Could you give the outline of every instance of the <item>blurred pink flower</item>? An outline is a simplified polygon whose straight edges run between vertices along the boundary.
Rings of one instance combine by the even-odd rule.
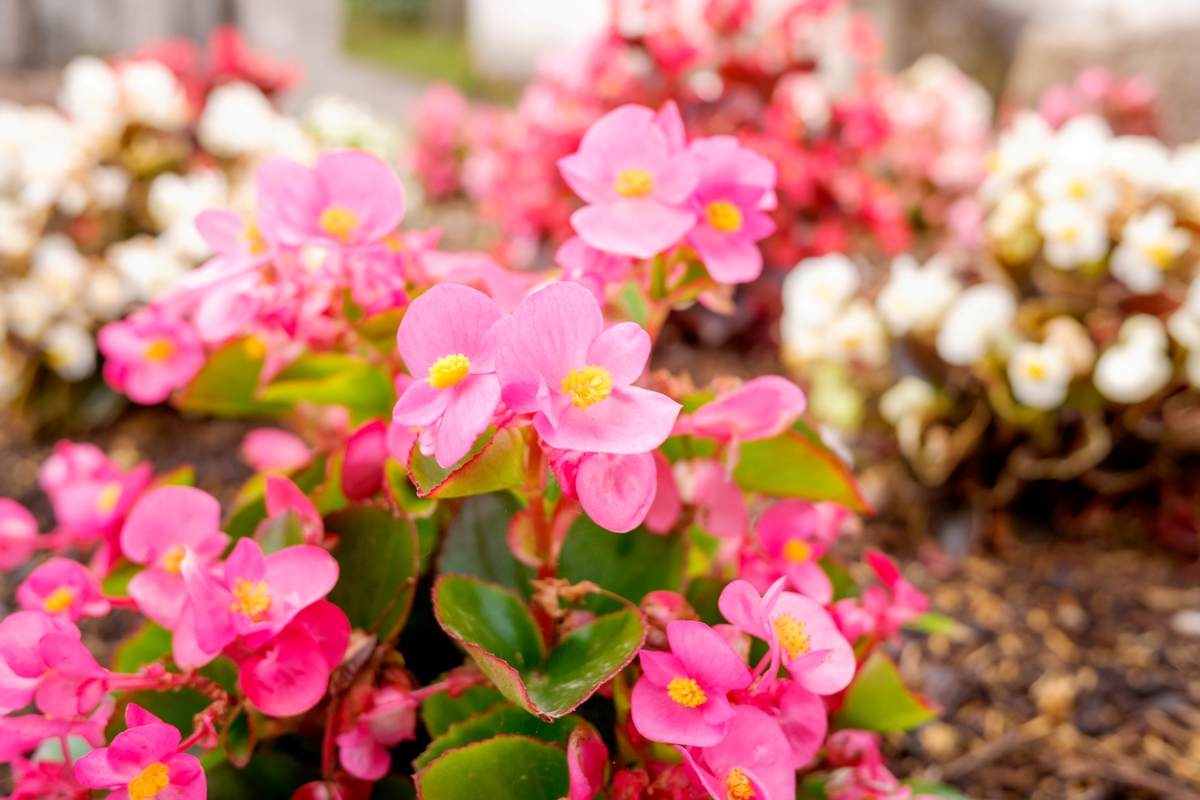
[[[73,622],[85,616],[98,617],[106,615],[110,609],[110,603],[104,599],[99,579],[83,565],[71,559],[55,557],[38,566],[17,588],[16,599],[22,608],[61,616]]]
[[[133,315],[121,321],[108,324],[97,334],[97,345],[105,357],[104,378],[114,389],[127,395],[133,401],[146,405],[157,404],[167,399],[173,391],[190,383],[205,364],[203,347],[190,326],[181,320],[151,311]]]

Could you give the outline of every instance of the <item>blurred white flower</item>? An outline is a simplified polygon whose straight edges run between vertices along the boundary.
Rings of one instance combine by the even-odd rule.
[[[25,279],[8,286],[3,296],[7,313],[9,330],[17,336],[31,342],[37,341],[49,326],[56,310],[54,300],[40,284],[32,280]]]
[[[819,328],[828,324],[855,294],[859,287],[860,281],[858,270],[846,256],[839,254],[833,254],[822,257],[804,259],[785,278],[782,291],[785,314],[807,327]]]
[[[34,246],[41,226],[36,213],[3,197],[0,197],[0,256],[17,257],[25,256]]]
[[[937,336],[937,351],[943,360],[953,365],[969,365],[984,359],[996,344],[1009,333],[1017,305],[1016,299],[1008,289],[998,284],[984,283],[966,289],[954,301],[943,320]]]
[[[1096,348],[1085,327],[1073,317],[1059,316],[1048,321],[1043,327],[1043,340],[1045,344],[1052,344],[1060,350],[1066,359],[1074,376],[1081,377],[1090,373],[1096,359]]]
[[[73,241],[66,234],[57,233],[45,236],[35,248],[32,255],[29,277],[40,285],[51,299],[56,313],[71,306],[85,287],[89,269],[87,260],[78,251]]]
[[[1019,342],[1013,346],[1009,358],[1007,370],[1014,397],[1023,404],[1039,410],[1048,410],[1056,408],[1065,400],[1072,375],[1071,365],[1060,347],[1050,342],[1039,344],[1028,342]]]
[[[140,235],[127,241],[115,243],[108,248],[105,255],[106,259],[126,281],[130,289],[131,300],[138,302],[147,302],[163,292],[185,273],[186,268],[176,255],[165,249],[157,240],[145,235]]]
[[[46,332],[42,340],[42,345],[48,365],[62,378],[69,381],[78,381],[88,376],[94,371],[96,363],[96,347],[91,333],[79,325],[63,322],[55,325]]]
[[[117,273],[110,269],[95,269],[89,277],[84,292],[84,302],[87,310],[98,322],[106,322],[117,318],[129,303],[129,293],[125,284]]]
[[[989,159],[989,177],[984,192],[985,196],[989,195],[989,187],[993,191],[1010,186],[1015,181],[1044,164],[1054,134],[1048,123],[1034,111],[1019,111],[1014,116],[1011,126],[999,135],[996,148]]]
[[[1175,216],[1171,209],[1162,205],[1156,205],[1146,212],[1131,218],[1124,226],[1120,243],[1114,251],[1110,263],[1110,272],[1137,294],[1152,294],[1162,287],[1164,271],[1170,269],[1191,244],[1191,234],[1186,230],[1175,227]]]
[[[884,420],[897,427],[904,418],[912,416],[923,416],[937,408],[938,395],[934,386],[921,378],[909,375],[905,376],[881,395],[879,402],[880,413]]]
[[[318,146],[303,128],[298,121],[290,117],[281,115],[276,117],[270,127],[268,150],[270,154],[287,157],[299,162],[308,164],[314,162],[321,150]]]
[[[1111,132],[1103,121],[1090,117],[1077,117],[1068,122],[1055,136],[1048,163],[1035,179],[1034,189],[1043,202],[1050,204],[1065,202],[1078,203],[1101,215],[1112,214],[1120,200],[1119,187],[1113,175],[1109,172]]]
[[[1094,384],[1103,396],[1117,403],[1136,403],[1151,397],[1168,383],[1173,372],[1172,362],[1166,352],[1167,340],[1163,325],[1156,317],[1140,314],[1131,317],[1123,323],[1118,336],[1118,342],[1106,350],[1097,361],[1094,374]]]
[[[887,336],[882,323],[875,311],[865,300],[854,300],[833,320],[823,334],[825,360],[847,363],[853,362],[877,368],[887,363],[889,355]]]
[[[1171,165],[1171,152],[1160,140],[1149,136],[1121,136],[1113,139],[1108,149],[1108,162],[1112,172],[1147,194],[1158,191],[1168,182]]]
[[[1037,215],[1037,229],[1045,239],[1044,254],[1047,262],[1056,267],[1069,270],[1100,261],[1108,251],[1109,241],[1105,218],[1092,209],[1077,202],[1062,201],[1044,206]]]
[[[189,116],[189,105],[183,88],[169,68],[157,61],[150,60],[129,61],[120,65],[117,72],[126,114],[131,121],[164,131],[173,131],[185,126]]]
[[[202,146],[214,155],[231,157],[268,152],[271,141],[271,129],[277,114],[270,102],[256,86],[243,82],[232,82],[216,88],[209,94],[197,127],[197,136]]]
[[[204,169],[182,175],[175,173],[162,173],[152,183],[148,195],[147,206],[153,220],[163,232],[163,242],[169,249],[194,261],[202,260],[210,251],[194,224],[195,217],[204,210],[225,205],[228,195],[225,177],[219,170]]]
[[[388,161],[393,155],[397,141],[396,131],[377,118],[367,104],[339,95],[323,95],[315,98],[309,103],[302,117],[304,127],[308,129],[323,148],[353,147],[367,151]]]
[[[79,56],[72,60],[63,71],[62,83],[57,100],[58,106],[75,124],[87,145],[94,151],[101,151],[115,144],[125,125],[121,96],[121,88],[116,73],[106,62],[91,56]]]
[[[939,257],[932,258],[922,267],[911,255],[903,254],[893,260],[889,280],[880,291],[876,301],[876,306],[890,333],[895,336],[924,332],[936,328],[947,308],[961,290],[961,285],[955,277],[950,263]]]
[[[131,181],[131,176],[123,168],[112,166],[97,166],[88,174],[88,186],[92,198],[98,207],[105,210],[118,208],[124,204]]]

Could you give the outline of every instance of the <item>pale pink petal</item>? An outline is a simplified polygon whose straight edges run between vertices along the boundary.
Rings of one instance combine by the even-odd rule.
[[[778,376],[761,376],[745,383],[742,387],[699,408],[692,415],[691,424],[702,435],[720,438],[737,438],[743,441],[771,438],[787,429],[805,411],[806,401],[804,393],[793,382]]]
[[[697,680],[706,691],[710,688],[721,692],[748,687],[751,681],[751,673],[728,643],[704,623],[695,621],[673,621],[667,625],[667,636],[672,650],[687,667],[689,675]]]
[[[121,550],[133,563],[146,564],[177,546],[185,545],[202,551],[208,542],[220,538],[223,545],[229,538],[220,531],[221,510],[219,502],[207,493],[195,488],[183,486],[165,486],[153,490],[142,496],[132,508],[120,534]]]
[[[823,701],[820,696],[808,691],[798,684],[793,683],[780,698],[776,721],[790,743],[793,755],[792,768],[796,770],[803,769],[815,756],[824,742],[828,725],[828,715]]]
[[[584,510],[593,521],[610,531],[621,533],[628,532],[640,525],[653,501],[656,487],[654,459],[650,453],[630,455],[617,455],[597,453],[584,458],[578,468],[575,489]]]
[[[645,675],[654,684],[661,687],[666,687],[674,677],[687,677],[687,669],[677,656],[669,652],[642,649],[639,655],[639,660]]]
[[[194,616],[194,639],[201,651],[207,654],[216,654],[237,638],[232,624],[230,609],[236,598],[213,577],[192,551],[181,561],[181,571],[187,585]],[[246,542],[250,539],[241,539],[238,543]]]
[[[615,386],[627,386],[637,380],[644,370],[651,351],[651,342],[648,333],[634,322],[617,323],[603,332],[591,343],[586,360],[587,365],[598,365],[609,371]]]
[[[275,471],[290,472],[304,468],[312,462],[313,456],[311,448],[299,437],[287,431],[277,428],[257,428],[246,434],[241,445],[241,457],[253,469],[260,472]]]
[[[461,354],[472,360],[480,350],[485,336],[501,314],[495,302],[485,294],[467,286],[440,283],[412,301],[397,332],[397,342],[402,357],[410,373],[419,381],[427,377],[429,369],[438,359],[450,355]]]
[[[694,248],[713,279],[721,283],[730,284],[746,283],[755,280],[762,273],[763,259],[761,250],[753,240],[719,232],[706,225],[699,225],[687,235],[688,243]]]
[[[814,600],[823,605],[829,605],[833,599],[833,584],[825,571],[816,561],[810,560],[797,563],[785,562],[783,569],[788,578],[789,585],[798,592]]]
[[[676,244],[695,224],[696,214],[685,208],[667,205],[650,197],[641,199],[621,199],[582,208],[572,214],[571,223],[578,235],[589,245],[612,253],[640,258],[650,258]]]
[[[736,716],[726,738],[718,744],[703,749],[703,757],[709,769],[719,777],[727,776],[732,769],[737,768],[765,789],[765,794],[774,800],[796,800],[796,779],[789,742],[777,723],[769,714],[752,705],[741,705],[736,708]]]
[[[319,157],[312,171],[321,188],[325,208],[335,207],[351,211],[358,220],[358,227],[350,236],[352,244],[377,241],[395,230],[403,218],[405,211],[405,199],[403,189],[394,170],[376,156],[361,150],[341,149],[326,152]]]
[[[408,427],[423,427],[432,423],[441,418],[449,403],[452,395],[450,391],[432,386],[424,379],[414,380],[404,391],[393,410],[393,422]]]
[[[585,408],[570,407],[565,410],[557,427],[551,427],[543,415],[535,416],[535,425],[540,435],[554,448],[592,452],[636,454],[654,450],[669,436],[681,406],[666,396],[649,390],[629,386],[614,388],[610,396]]]
[[[206,652],[199,647],[196,637],[194,608],[190,601],[185,604],[178,624],[172,634],[172,656],[177,666],[183,669],[196,669],[209,663],[217,656],[219,652]]]
[[[745,632],[768,642],[772,638],[770,622],[761,597],[756,589],[745,580],[737,580],[728,584],[720,595],[718,606],[725,619]]]
[[[386,775],[391,765],[391,757],[387,750],[381,746],[371,733],[369,725],[360,722],[349,731],[338,735],[336,739],[338,747],[339,761],[348,773],[361,780],[376,781]]]
[[[245,237],[246,223],[243,217],[230,209],[207,209],[196,216],[193,223],[201,236],[212,251],[224,255],[240,255],[248,250],[248,242]]]
[[[690,708],[671,699],[664,688],[656,686],[644,677],[636,683],[631,696],[631,718],[636,729],[644,737],[654,741],[702,746],[715,744],[723,739],[732,723],[732,720],[716,725],[706,722],[699,708]]]
[[[322,193],[314,173],[302,165],[290,159],[280,157],[268,160],[258,167],[256,174],[258,213],[257,221],[262,234],[269,239],[292,245],[303,245],[311,236],[314,223],[318,218],[322,207]]]
[[[128,585],[128,594],[137,604],[140,611],[147,617],[168,630],[174,630],[178,625],[185,605],[189,599],[187,585],[182,574],[169,572],[159,567],[150,567],[133,576]]]
[[[853,678],[856,670],[856,661],[851,647],[828,612],[813,600],[793,592],[782,592],[771,611],[772,621],[776,620],[783,614],[790,614],[795,620],[804,624],[803,634],[809,637],[809,652],[827,651],[817,664],[803,660],[803,656],[795,660],[789,659],[785,647],[782,653],[784,666],[789,668],[795,681],[808,690],[821,695],[833,694],[847,687]]]
[[[272,596],[271,606],[267,612],[273,630],[277,631],[293,619],[299,611],[327,595],[337,582],[339,571],[338,563],[328,552],[318,547],[307,545],[297,545],[286,548],[267,556],[264,576]]]
[[[478,436],[486,430],[500,401],[500,384],[494,374],[469,375],[449,390],[451,398],[439,425],[436,441],[435,457],[440,467],[449,468],[470,452]]]
[[[575,193],[586,202],[591,203],[607,202],[614,196],[613,188],[614,174],[608,163],[597,154],[576,153],[559,159],[557,165],[564,180]]]
[[[653,454],[656,470],[656,493],[645,520],[647,528],[653,533],[664,534],[672,530],[682,513],[682,505],[679,492],[670,463],[660,451],[656,450]]]

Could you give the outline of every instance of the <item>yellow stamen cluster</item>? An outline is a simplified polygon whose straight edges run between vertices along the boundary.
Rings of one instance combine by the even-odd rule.
[[[157,762],[145,768],[138,778],[134,779],[128,786],[128,794],[131,800],[149,800],[157,795],[169,785],[169,768],[161,762]]]
[[[1144,248],[1145,256],[1161,270],[1167,270],[1173,265],[1177,257],[1174,249],[1165,241],[1161,240]]]
[[[359,220],[355,214],[347,209],[339,207],[329,207],[322,211],[319,218],[319,226],[339,241],[346,243],[359,224]]]
[[[176,349],[173,343],[165,339],[157,339],[145,350],[144,354],[146,359],[154,361],[164,361],[170,358],[174,354]]]
[[[1025,367],[1025,372],[1027,373],[1028,377],[1034,380],[1041,380],[1048,376],[1046,368],[1042,363],[1036,362],[1030,362]]]
[[[470,366],[470,360],[462,354],[452,354],[440,358],[429,368],[427,381],[432,386],[438,389],[448,388],[455,385],[467,376]]]
[[[654,176],[644,169],[636,168],[624,169],[617,175],[614,185],[614,189],[623,198],[642,198],[654,192]]]
[[[232,590],[235,600],[229,611],[243,613],[255,622],[259,621],[271,605],[272,600],[269,588],[265,580],[260,580],[253,583],[245,578],[238,578]]]
[[[733,203],[723,200],[718,200],[707,204],[705,210],[706,218],[710,226],[722,233],[733,233],[741,229],[743,225],[743,216],[741,210]]]
[[[96,510],[101,513],[111,513],[116,507],[122,494],[122,487],[120,483],[115,481],[107,484],[99,491],[96,497],[95,504]]]
[[[74,595],[72,591],[65,587],[59,587],[46,598],[44,602],[44,608],[46,612],[53,614],[61,612],[69,607],[72,603],[74,599]]]
[[[667,690],[670,699],[688,708],[695,708],[705,703],[707,699],[704,691],[694,679],[679,677],[675,677],[668,683]]]
[[[611,372],[597,365],[589,365],[579,369],[571,369],[568,374],[561,382],[561,391],[571,397],[573,405],[578,408],[586,408],[609,397],[612,391],[613,383]]]
[[[264,358],[266,354],[266,345],[258,337],[247,337],[243,342],[243,349],[247,358],[251,360],[258,360]]]
[[[181,570],[181,563],[185,556],[185,552],[181,546],[176,544],[161,556],[161,566],[168,572],[172,574],[179,574]]]
[[[751,782],[744,773],[742,769],[736,767],[731,769],[726,778],[725,782],[727,790],[727,800],[748,800],[756,794],[753,789]]]
[[[248,242],[249,248],[251,254],[259,254],[267,250],[267,244],[265,240],[262,236],[259,228],[255,220],[251,219],[246,222],[245,227],[240,235],[242,239]]]
[[[773,618],[773,625],[781,646],[791,661],[811,651],[811,637],[804,633],[806,623],[797,620],[789,613],[783,613]]]
[[[812,555],[812,549],[806,542],[801,539],[791,539],[785,545],[783,549],[783,555],[786,560],[795,563],[802,563],[808,561]]]

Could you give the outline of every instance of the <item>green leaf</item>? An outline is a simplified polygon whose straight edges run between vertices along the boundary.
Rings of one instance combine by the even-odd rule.
[[[513,558],[507,543],[508,522],[521,506],[511,494],[497,493],[467,498],[462,504],[457,515],[451,523],[443,544],[437,568],[439,574],[451,573],[476,577],[516,590],[527,599],[533,593],[530,581],[536,574],[535,570]]]
[[[255,530],[254,537],[261,547],[264,553],[268,555],[279,551],[287,547],[305,543],[300,517],[295,511],[289,509],[283,513],[262,521]]]
[[[111,667],[114,672],[130,674],[135,673],[142,667],[157,662],[172,653],[172,633],[151,621],[147,620],[140,630],[116,649]]]
[[[427,800],[558,800],[568,795],[569,779],[565,749],[560,746],[521,736],[502,736],[448,752],[415,775],[419,796]]]
[[[802,422],[797,422],[792,429],[770,439],[741,443],[740,458],[734,472],[734,479],[743,490],[784,497],[795,497],[811,501],[833,501],[862,514],[871,512],[850,468],[821,442],[818,436]]]
[[[189,687],[181,687],[166,691],[145,690],[132,692],[122,695],[105,731],[109,741],[118,734],[126,730],[125,709],[128,703],[133,702],[180,730],[185,737],[193,731],[194,717],[210,705],[211,701],[207,696]]]
[[[345,611],[353,627],[369,630],[386,614],[377,629],[382,636],[406,618],[415,592],[418,547],[415,527],[405,518],[397,517],[388,509],[373,507],[355,507],[326,517],[326,530],[340,537],[333,554],[339,565],[339,580],[327,598]]]
[[[223,752],[230,763],[239,768],[245,767],[248,763],[257,741],[257,731],[255,722],[250,711],[245,706],[238,706],[221,734],[221,744]]]
[[[305,784],[320,778],[318,765],[306,763],[280,752],[260,752],[254,756],[244,769],[238,769],[227,761],[205,768],[208,800],[245,800],[250,797],[256,800],[289,800],[296,791]]]
[[[389,495],[398,508],[411,516],[419,518],[429,517],[437,507],[437,500],[421,498],[417,495],[416,488],[409,478],[406,467],[393,459],[389,457],[385,463],[385,483]]]
[[[885,733],[908,730],[933,719],[937,716],[930,703],[909,690],[904,684],[895,665],[887,655],[877,651],[862,666],[846,693],[842,707],[833,720],[834,727],[875,731]]]
[[[504,695],[497,690],[482,686],[471,686],[456,698],[451,698],[448,692],[439,692],[426,699],[421,706],[421,717],[430,736],[435,738],[445,733],[452,724],[462,721],[476,714],[483,712],[504,701]]]
[[[388,775],[375,783],[370,796],[371,800],[417,800],[416,789],[411,776],[405,775]]]
[[[132,578],[144,569],[141,565],[133,564],[122,559],[115,568],[102,582],[102,589],[104,594],[111,597],[124,597],[128,595],[128,584]]]
[[[952,800],[969,800],[967,795],[955,788],[944,784],[930,782],[914,778],[901,780],[901,784],[912,787],[914,795],[931,795]]]
[[[185,464],[173,470],[155,477],[149,488],[156,488],[164,486],[179,486],[194,487],[196,478],[195,471],[191,465]]]
[[[252,338],[233,342],[212,355],[190,385],[183,390],[176,404],[181,410],[223,416],[279,416],[289,412],[289,404],[265,402],[257,397],[258,382],[265,355],[265,347],[257,340]]]
[[[498,491],[520,485],[525,478],[525,444],[520,429],[509,426],[498,429],[490,429],[479,437],[470,453],[449,469],[442,469],[433,457],[423,456],[418,447],[413,448],[409,464],[409,473],[421,498],[447,498],[464,497]]]
[[[440,625],[467,649],[482,670],[508,699],[545,719],[559,718],[573,710],[602,684],[631,661],[643,643],[646,631],[640,613],[633,608],[599,617],[569,633],[547,655],[537,625],[519,598],[508,589],[463,576],[447,575],[439,579],[434,590],[434,607]]]
[[[828,557],[820,558],[818,563],[829,578],[833,588],[833,602],[849,597],[858,597],[861,593],[861,589],[847,570],[835,561]]]
[[[963,641],[969,638],[971,634],[968,627],[948,616],[932,612],[926,612],[903,627],[907,629],[932,634],[940,634],[954,641]]]
[[[710,578],[698,578],[690,582],[685,596],[702,621],[711,626],[724,623],[725,620],[719,610],[718,604],[720,596],[728,581]]]
[[[501,734],[517,734],[566,746],[570,734],[582,720],[573,714],[552,722],[546,722],[517,706],[505,703],[494,707],[487,711],[450,726],[449,730],[435,739],[413,763],[415,769],[420,770],[448,750],[485,740]]]
[[[637,605],[648,592],[659,590],[681,592],[687,548],[681,534],[655,535],[642,526],[630,532],[619,534],[604,529],[585,515],[581,515],[571,527],[562,546],[557,576],[575,583],[589,580]],[[586,606],[595,613],[606,613],[624,608],[619,601],[600,595],[593,595]]]
[[[266,402],[292,405],[303,402],[344,406],[350,410],[352,424],[357,424],[368,419],[389,417],[396,400],[393,384],[385,369],[342,354],[307,354],[275,378],[262,392],[262,399]]]

